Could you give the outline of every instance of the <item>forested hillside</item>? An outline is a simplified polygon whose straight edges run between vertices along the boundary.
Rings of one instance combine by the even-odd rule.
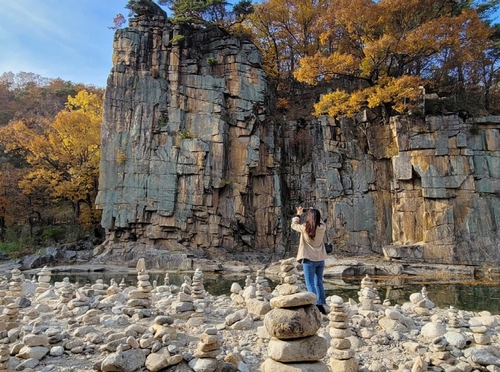
[[[24,72],[16,74],[8,72],[0,75],[0,139],[1,152],[0,169],[0,247],[5,251],[30,249],[39,244],[51,244],[85,235],[84,229],[92,230],[99,224],[99,217],[93,207],[97,187],[103,90],[97,88],[56,79],[45,78],[33,73]]]

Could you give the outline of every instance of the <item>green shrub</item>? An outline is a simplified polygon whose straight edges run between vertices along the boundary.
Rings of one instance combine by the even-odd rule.
[[[181,43],[185,38],[185,36],[183,35],[175,35],[172,39],[172,41],[171,39],[172,44],[176,45]]]
[[[63,240],[64,240],[66,231],[62,226],[50,226],[52,227],[45,228],[43,231],[42,236],[44,241],[47,242],[59,242]]]
[[[218,62],[217,58],[213,57],[208,57],[206,60],[207,64],[211,66],[217,65],[218,63]]]

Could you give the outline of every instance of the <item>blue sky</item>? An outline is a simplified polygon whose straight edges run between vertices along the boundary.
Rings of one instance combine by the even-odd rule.
[[[100,87],[105,87],[111,66],[113,31],[107,28],[113,25],[113,19],[119,12],[127,16],[129,10],[124,8],[128,0],[0,0],[0,42],[2,46],[0,54],[0,75],[5,72],[32,72],[48,78],[59,78],[77,83],[91,84]]]
[[[91,84],[100,87],[104,87],[112,65],[111,59],[112,55],[113,31],[107,28],[113,25],[113,19],[119,12],[127,16],[128,10],[124,8],[128,0],[0,0],[0,42],[2,46],[0,54],[0,74],[10,71],[17,73],[21,71],[35,73],[47,78],[59,78],[77,83]]]

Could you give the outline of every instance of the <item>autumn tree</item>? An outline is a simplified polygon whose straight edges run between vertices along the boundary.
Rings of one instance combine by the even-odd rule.
[[[475,60],[482,54],[490,36],[490,29],[480,18],[476,10],[468,3],[451,0],[381,0],[377,2],[369,0],[332,0],[319,21],[321,48],[315,55],[301,58],[300,67],[294,74],[298,80],[313,85],[323,82],[333,83],[340,80],[349,81],[347,85],[337,87],[333,92],[324,95],[314,107],[316,115],[326,114],[335,117],[342,115],[352,116],[363,107],[384,107],[385,114],[406,112],[420,93],[418,88],[437,71],[454,69],[451,62],[462,65]]]
[[[255,11],[248,19],[254,34],[254,40],[262,52],[266,71],[275,83],[276,88],[280,91],[288,91],[293,81],[293,74],[301,57],[314,54],[318,51],[320,46],[319,31],[317,27],[317,23],[321,15],[326,10],[327,0],[267,0],[255,5]]]
[[[7,126],[0,128],[0,136],[6,152],[13,153],[23,156],[30,165],[19,184],[25,195],[32,195],[43,189],[54,200],[68,200],[72,202],[76,218],[80,217],[82,204],[88,206],[88,211],[92,209],[97,188],[98,170],[100,151],[100,131],[102,111],[102,96],[82,90],[73,97],[69,96],[67,100],[66,107],[57,114],[54,120],[37,121],[22,119],[10,122]]]

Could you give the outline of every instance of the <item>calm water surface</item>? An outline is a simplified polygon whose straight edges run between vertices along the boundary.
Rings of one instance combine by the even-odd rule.
[[[500,281],[479,281],[457,282],[424,280],[416,278],[411,279],[379,278],[372,278],[381,300],[389,299],[392,305],[408,302],[411,294],[422,290],[423,285],[427,289],[429,299],[441,308],[452,306],[462,310],[477,311],[487,310],[494,314],[500,314]],[[137,276],[133,273],[102,272],[104,273],[56,273],[52,275],[53,282],[62,280],[66,276],[73,283],[77,282],[82,285],[88,283],[93,284],[98,279],[102,279],[108,285],[112,279],[119,283],[123,278],[128,285],[137,285]],[[325,288],[328,295],[338,295],[346,301],[350,298],[358,301],[358,292],[360,288],[361,278],[350,278],[348,279],[325,279]],[[204,282],[205,290],[214,295],[230,294],[230,288],[233,282],[237,282],[244,288],[246,276],[238,277],[225,277],[204,273]],[[192,273],[179,274],[175,273],[169,273],[170,283],[178,286],[182,285],[184,274],[192,277]],[[156,281],[157,285],[163,285],[165,274],[158,274],[150,273],[150,282]],[[273,289],[278,283],[268,279]]]

